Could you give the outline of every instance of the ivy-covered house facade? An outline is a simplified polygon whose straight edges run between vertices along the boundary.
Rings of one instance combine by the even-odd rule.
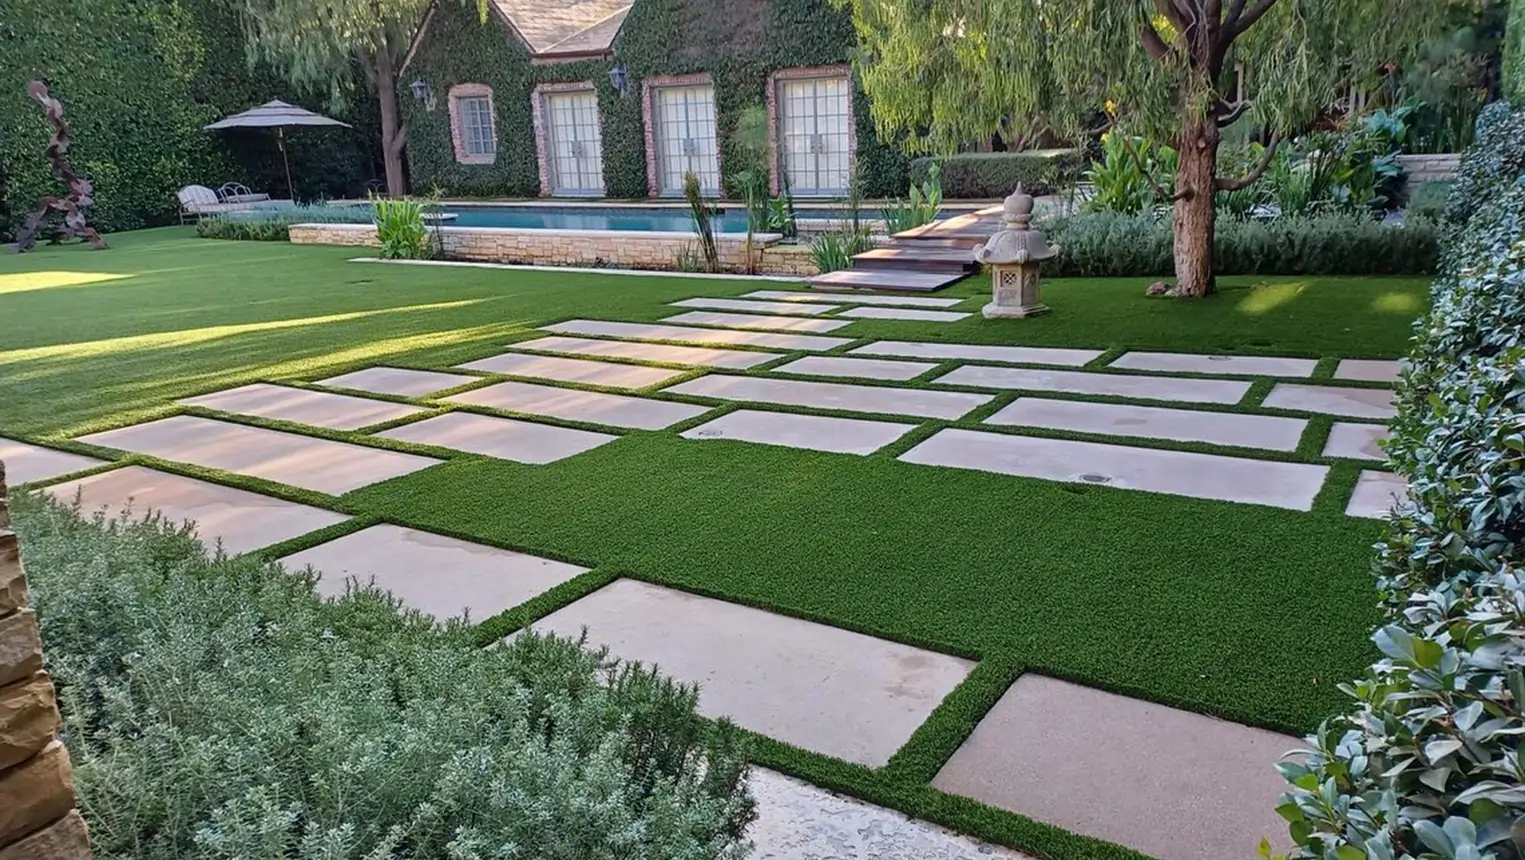
[[[745,160],[734,130],[744,113],[766,108],[772,149],[771,184],[800,197],[845,197],[854,172],[868,196],[894,196],[905,191],[907,158],[875,135],[866,100],[848,61],[854,38],[848,14],[818,0],[490,0],[484,22],[473,4],[438,3],[431,12],[407,69],[404,95],[412,186],[420,194],[437,190],[449,196],[605,198],[618,199],[681,197],[684,174],[694,172],[708,195],[735,196],[735,175]]]

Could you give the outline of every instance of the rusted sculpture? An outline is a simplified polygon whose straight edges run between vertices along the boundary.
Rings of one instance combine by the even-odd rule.
[[[20,253],[33,247],[44,222],[53,211],[63,215],[63,224],[54,234],[48,243],[57,244],[66,238],[82,238],[98,249],[110,247],[100,234],[86,223],[85,212],[93,202],[93,184],[88,178],[78,175],[65,158],[70,145],[70,137],[60,101],[50,96],[47,86],[42,81],[32,81],[27,88],[28,94],[44,106],[47,121],[54,129],[45,154],[51,164],[54,177],[68,187],[69,194],[62,198],[50,196],[40,197],[36,208],[23,224],[17,236],[16,251]]]

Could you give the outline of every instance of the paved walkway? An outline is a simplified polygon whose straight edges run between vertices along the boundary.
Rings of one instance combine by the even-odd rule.
[[[180,415],[80,437],[82,444],[261,479],[332,496],[470,455],[540,465],[582,455],[637,433],[665,433],[691,444],[757,444],[898,460],[907,469],[959,469],[1307,511],[1323,491],[1333,464],[1360,463],[1359,481],[1340,505],[1350,517],[1382,517],[1405,484],[1379,466],[1399,363],[1344,359],[1323,379],[1307,358],[1128,352],[1109,361],[1103,350],[859,339],[827,334],[865,316],[950,314],[958,299],[760,290],[738,299],[697,296],[674,304],[686,310],[659,323],[577,320],[543,327],[549,333],[452,369],[368,368],[303,385],[259,383],[184,399]],[[936,776],[934,787],[1170,860],[1211,860],[1250,855],[1259,836],[1285,833],[1272,811],[1280,782],[1268,765],[1298,740],[1029,673],[1017,680]],[[675,678],[703,685],[702,710],[810,751],[868,767],[882,767],[976,666],[969,660],[630,579],[621,579],[536,621],[535,629],[588,636],[622,658],[655,663]],[[322,594],[339,594],[348,579],[373,580],[412,607],[440,618],[494,616],[588,572],[576,565],[398,526],[378,525],[345,534],[286,558],[287,565],[317,569]],[[60,500],[197,521],[203,538],[237,554],[344,524],[344,514],[141,466],[0,438],[0,453],[14,482],[39,484]],[[766,771],[757,771],[759,857],[1020,857]]]

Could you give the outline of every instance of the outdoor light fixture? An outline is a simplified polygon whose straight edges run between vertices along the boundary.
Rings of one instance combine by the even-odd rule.
[[[627,95],[629,87],[628,73],[623,63],[613,65],[608,74],[612,85],[621,97]]]
[[[423,103],[427,110],[432,111],[437,103],[432,89],[424,79],[418,78],[413,81],[409,86],[412,94],[416,101]]]

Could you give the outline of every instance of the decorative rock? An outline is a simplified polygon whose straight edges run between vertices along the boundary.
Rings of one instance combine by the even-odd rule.
[[[55,740],[37,755],[0,776],[0,844],[8,844],[37,831],[64,817],[74,806],[74,788],[68,754],[63,744]]]
[[[1018,188],[1004,202],[1004,212],[1001,229],[974,252],[976,260],[991,267],[993,300],[981,310],[985,318],[1021,318],[1047,312],[1048,308],[1039,302],[1041,262],[1059,255],[1060,247],[1050,246],[1043,233],[1029,229],[1035,199]]]
[[[42,670],[42,647],[35,615],[31,609],[24,609],[0,619],[0,686],[10,685]]]
[[[0,688],[0,771],[15,766],[39,752],[52,740],[59,726],[59,717],[54,698],[54,688],[46,672],[39,672],[26,679]]]
[[[1155,297],[1167,296],[1172,290],[1171,286],[1161,280],[1153,283],[1146,288],[1146,296]]]
[[[91,856],[87,824],[77,810],[70,810],[63,818],[9,846],[0,849],[0,860],[85,860]]]
[[[28,592],[24,572],[19,555],[19,545],[15,534],[7,529],[0,528],[0,616],[7,615],[27,604]]]

